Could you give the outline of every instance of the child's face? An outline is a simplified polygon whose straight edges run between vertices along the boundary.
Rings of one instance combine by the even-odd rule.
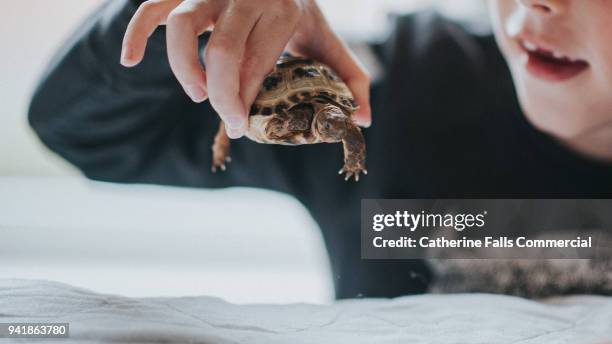
[[[561,138],[574,138],[594,132],[612,122],[612,0],[490,0],[490,11],[498,43],[510,67],[523,110],[532,123],[539,128]]]

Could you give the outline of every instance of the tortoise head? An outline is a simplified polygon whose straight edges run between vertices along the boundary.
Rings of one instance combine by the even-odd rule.
[[[348,130],[350,119],[340,108],[334,105],[326,105],[318,108],[314,118],[313,129],[314,134],[319,137],[320,140],[324,142],[337,142],[342,140],[345,136]]]

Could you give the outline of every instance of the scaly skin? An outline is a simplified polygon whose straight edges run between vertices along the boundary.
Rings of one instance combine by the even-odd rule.
[[[367,172],[365,164],[366,154],[366,147],[364,138],[359,127],[354,124],[349,119],[346,134],[342,141],[344,150],[344,167],[339,172],[339,174],[346,173],[345,178],[347,181],[353,176],[355,181],[359,181],[360,173],[367,175]]]
[[[345,180],[353,179],[359,181],[361,173],[368,174],[365,166],[366,154],[366,148],[365,141],[360,129],[342,109],[335,105],[329,104],[315,104],[316,114],[313,119],[312,108],[310,113],[297,111],[301,109],[296,108],[292,111],[276,115],[258,126],[265,125],[265,129],[259,135],[258,142],[295,145],[318,143],[333,143],[342,142],[344,151],[344,165],[338,174],[345,174]],[[224,124],[221,122],[212,147],[213,155],[212,171],[215,172],[219,169],[226,171],[226,164],[230,162],[230,141],[226,133]]]
[[[211,169],[214,174],[217,170],[217,169],[226,170],[226,163],[231,163],[230,150],[230,140],[227,135],[223,121],[220,121],[219,129],[214,139],[214,142],[212,148],[213,156]]]

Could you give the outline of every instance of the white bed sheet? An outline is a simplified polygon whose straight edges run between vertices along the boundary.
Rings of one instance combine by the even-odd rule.
[[[100,294],[54,282],[28,280],[4,279],[0,282],[0,322],[70,322],[70,342],[89,343],[121,342],[132,343],[170,342],[175,343],[377,343],[484,343],[488,344],[503,343],[588,343],[599,344],[612,342],[612,298],[589,296],[570,297],[542,303],[512,297],[480,294],[436,295],[411,296],[391,300],[371,299],[338,302],[330,306],[301,304],[285,305],[236,305],[211,297],[155,298],[134,298]]]

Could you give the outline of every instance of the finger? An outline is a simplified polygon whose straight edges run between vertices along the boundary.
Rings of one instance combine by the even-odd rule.
[[[330,66],[342,79],[347,85],[353,94],[357,103],[360,107],[353,117],[354,121],[359,125],[363,127],[370,127],[372,120],[370,102],[370,80],[368,74],[355,57],[345,43],[329,29],[326,34],[322,35],[323,39],[319,41],[319,44],[312,44],[310,50],[304,53]]]
[[[357,103],[360,107],[353,117],[355,122],[359,125],[365,127],[370,127],[372,120],[370,101],[370,79],[367,73],[343,41],[333,34],[330,50],[329,54],[321,56],[321,61],[331,67],[347,85],[353,94]]]
[[[226,124],[228,136],[235,138],[242,136],[246,130],[247,116],[247,111],[240,94],[240,63],[243,56],[247,39],[252,29],[260,16],[259,10],[251,4],[243,2],[234,2],[221,15],[216,23],[206,51],[205,62],[206,60],[208,90],[211,103]]]
[[[172,9],[176,7],[180,2],[180,0],[168,0],[164,1],[146,1],[140,5],[131,19],[127,27],[123,40],[120,63],[128,68],[136,65],[141,62],[144,56],[148,39],[158,26],[164,23],[166,18]]]
[[[297,24],[297,18],[292,20],[286,16],[280,16],[264,14],[254,27],[247,41],[245,58],[242,65],[241,76],[241,91],[242,97],[247,108],[253,103],[260,89],[265,76],[272,71],[276,63],[294,32]],[[270,28],[276,28],[271,31]]]
[[[202,102],[207,98],[206,81],[206,75],[200,61],[199,50],[198,36],[213,24],[218,9],[212,4],[215,2],[185,0],[171,12],[167,19],[166,38],[167,50],[170,66],[177,79],[185,91],[194,102]]]

